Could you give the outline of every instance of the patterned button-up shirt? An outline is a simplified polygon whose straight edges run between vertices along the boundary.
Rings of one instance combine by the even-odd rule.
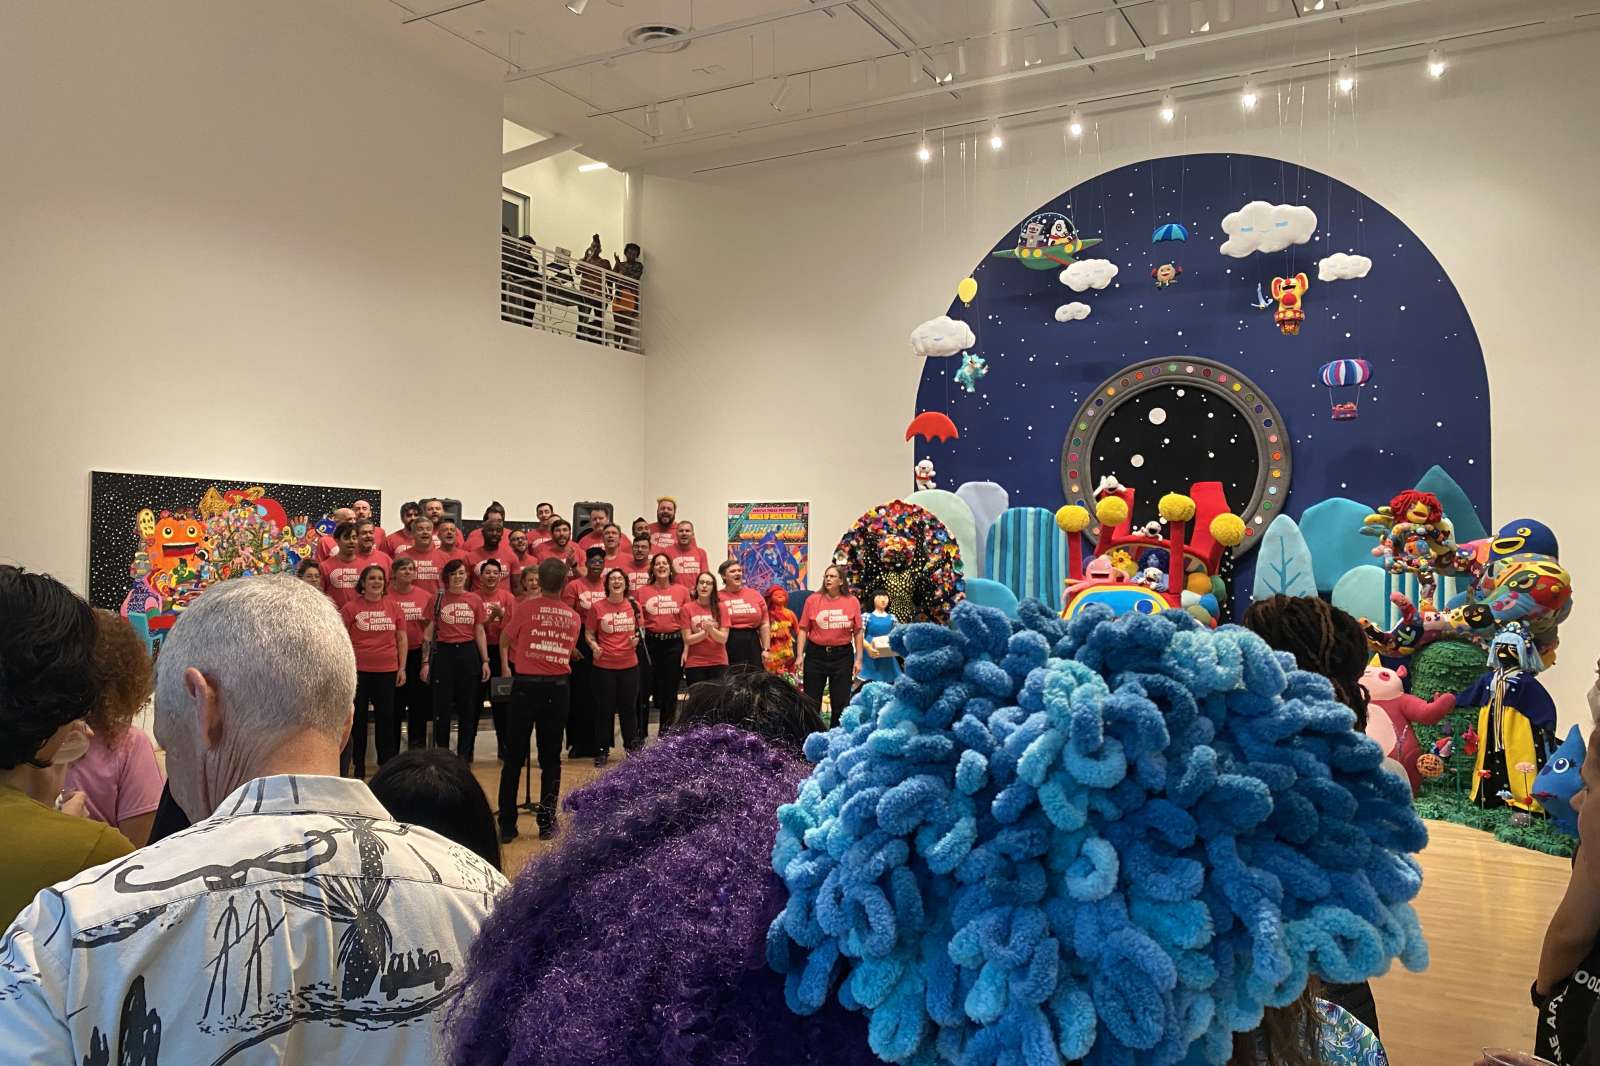
[[[440,1023],[461,979],[464,957],[506,880],[474,854],[426,829],[396,823],[362,782],[324,776],[280,775],[253,780],[227,797],[211,817],[183,832],[42,891],[0,940],[0,1055],[7,1063],[71,1063],[86,1066],[196,1066],[277,1062],[406,1064],[441,1060]]]

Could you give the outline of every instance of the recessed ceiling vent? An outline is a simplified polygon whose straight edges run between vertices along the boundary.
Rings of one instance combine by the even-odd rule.
[[[633,28],[624,35],[628,45],[655,44],[659,45],[648,50],[657,53],[675,53],[687,48],[691,42],[678,39],[686,32],[681,27],[665,24],[648,24]]]

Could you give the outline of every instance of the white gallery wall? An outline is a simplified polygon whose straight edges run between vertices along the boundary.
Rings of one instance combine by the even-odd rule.
[[[500,322],[498,307],[502,66],[467,45],[441,49],[431,26],[400,26],[401,9],[383,0],[172,0],[115,5],[81,0],[11,0],[0,7],[0,91],[6,159],[0,178],[6,221],[0,248],[0,359],[4,359],[5,413],[0,419],[0,496],[14,515],[0,530],[0,557],[85,584],[88,472],[97,469],[380,487],[391,527],[400,501],[427,493],[457,495],[474,515],[495,495],[518,517],[542,499],[642,499],[643,446],[641,357]]]
[[[1427,80],[1420,59],[1363,72],[1355,101],[1329,102],[1325,75],[1265,88],[1262,107],[1245,117],[1234,94],[1183,103],[1179,122],[1162,127],[1149,106],[1099,117],[1081,142],[1067,138],[1062,120],[1008,131],[1005,149],[991,153],[982,127],[958,141],[931,138],[936,158],[925,167],[914,159],[915,137],[874,152],[823,154],[683,179],[650,178],[644,198],[644,242],[653,250],[651,352],[646,368],[651,411],[676,411],[702,429],[646,454],[645,483],[675,490],[690,511],[709,514],[730,499],[810,499],[814,556],[825,556],[849,523],[867,507],[911,490],[912,447],[903,440],[921,367],[907,347],[910,328],[945,309],[959,280],[1033,208],[1088,177],[1153,155],[1229,151],[1278,156],[1328,173],[1384,204],[1424,240],[1457,285],[1481,339],[1492,389],[1495,523],[1526,514],[1542,518],[1558,530],[1579,602],[1564,632],[1563,664],[1546,677],[1566,722],[1579,721],[1600,645],[1600,566],[1592,548],[1600,507],[1590,486],[1600,465],[1594,328],[1584,266],[1600,239],[1591,193],[1600,158],[1600,137],[1588,102],[1600,94],[1600,35],[1591,31],[1456,55],[1444,80]]]
[[[541,246],[551,249],[562,247],[581,257],[593,234],[599,234],[607,260],[619,257],[624,241],[626,178],[622,172],[609,169],[583,173],[577,168],[594,161],[579,151],[568,151],[503,173],[502,185],[529,197],[529,232]],[[507,152],[535,142],[540,138],[512,122],[504,121],[503,146]]]

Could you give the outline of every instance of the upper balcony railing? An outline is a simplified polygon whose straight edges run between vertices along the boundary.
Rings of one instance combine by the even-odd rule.
[[[501,236],[501,314],[503,321],[566,335],[642,354],[641,282],[616,271],[516,239]]]

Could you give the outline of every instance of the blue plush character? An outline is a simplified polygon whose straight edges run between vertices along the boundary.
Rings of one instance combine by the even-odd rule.
[[[1558,829],[1573,836],[1578,834],[1577,815],[1570,806],[1570,800],[1583,786],[1579,770],[1585,758],[1585,743],[1580,727],[1575,725],[1535,779],[1532,792]]]
[[[988,371],[986,361],[980,356],[969,352],[964,357],[962,365],[955,375],[955,380],[963,389],[969,393],[975,392],[977,381],[984,377]]]

